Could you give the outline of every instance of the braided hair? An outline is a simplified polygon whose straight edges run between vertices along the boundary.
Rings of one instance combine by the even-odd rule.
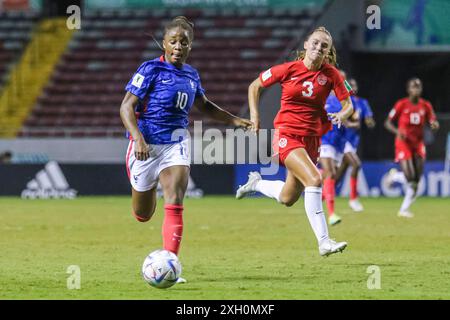
[[[167,24],[166,25],[164,29],[164,36],[170,30],[174,28],[180,28],[187,31],[190,42],[192,42],[194,38],[194,25],[195,24],[190,21],[184,16],[177,16]]]

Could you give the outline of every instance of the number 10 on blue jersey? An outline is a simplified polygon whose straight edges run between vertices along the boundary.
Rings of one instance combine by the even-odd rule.
[[[175,107],[180,109],[184,109],[186,107],[188,100],[188,94],[184,92],[178,91],[177,94],[177,102]]]

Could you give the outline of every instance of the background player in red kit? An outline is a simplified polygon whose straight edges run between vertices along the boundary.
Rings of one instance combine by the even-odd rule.
[[[332,90],[334,90],[343,107],[340,112],[327,114],[333,123],[340,123],[348,118],[353,111],[350,95],[338,70],[330,64],[323,61],[327,58],[335,60],[335,57],[329,57],[330,51],[333,55],[331,34],[323,27],[319,27],[310,34],[304,44],[305,52],[295,61],[275,66],[262,73],[249,85],[249,104],[251,120],[256,132],[259,128],[259,114],[258,107],[259,99],[262,89],[279,82],[282,87],[281,108],[274,121],[276,132],[274,137],[273,148],[281,164],[287,168],[287,174],[286,181],[271,181],[263,180],[258,172],[250,172],[249,181],[237,190],[236,197],[240,199],[250,192],[257,191],[287,206],[292,206],[298,199],[303,191],[305,192],[305,205],[306,213],[319,244],[319,254],[327,255],[342,251],[347,245],[346,241],[337,243],[329,238],[327,225],[322,206],[322,177],[316,166],[319,154],[320,139],[323,134],[331,128],[331,123],[324,108],[326,99]]]
[[[423,172],[424,163],[426,156],[426,148],[423,140],[424,132],[424,127],[428,123],[433,131],[439,129],[439,124],[434,113],[431,103],[426,100],[421,98],[422,90],[422,81],[416,77],[407,81],[407,87],[408,97],[398,100],[391,111],[385,123],[386,129],[396,135],[395,144],[395,161],[400,163],[404,176],[390,172],[390,180],[401,182],[406,179],[406,189],[405,196],[398,215],[404,217],[413,217],[413,214],[408,210],[410,206],[415,199],[418,185],[421,176]],[[393,120],[398,122],[398,128],[393,124]]]

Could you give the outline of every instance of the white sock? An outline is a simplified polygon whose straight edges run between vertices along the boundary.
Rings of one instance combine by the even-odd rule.
[[[410,206],[415,200],[415,192],[413,187],[414,183],[408,183],[407,186],[404,199],[401,206],[400,211],[403,212],[408,210]]]
[[[329,238],[328,234],[328,230],[325,216],[323,211],[322,202],[322,187],[311,187],[311,186],[304,189],[305,197],[304,201],[305,203],[305,209],[311,226],[313,230],[319,244],[324,240]]]
[[[396,171],[392,178],[393,182],[401,183],[402,184],[406,184],[407,182],[407,181],[403,172],[401,171]]]
[[[277,180],[276,181],[266,180],[261,180],[259,181],[258,181],[255,187],[255,191],[257,191],[263,194],[268,197],[272,198],[280,202],[279,197],[280,195],[285,182]]]

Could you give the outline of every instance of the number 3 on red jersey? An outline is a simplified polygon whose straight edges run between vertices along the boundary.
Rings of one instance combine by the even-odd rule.
[[[303,83],[303,87],[306,88],[306,91],[302,90],[302,95],[306,97],[310,97],[312,96],[314,87],[312,82],[310,81],[306,81],[304,82]]]

